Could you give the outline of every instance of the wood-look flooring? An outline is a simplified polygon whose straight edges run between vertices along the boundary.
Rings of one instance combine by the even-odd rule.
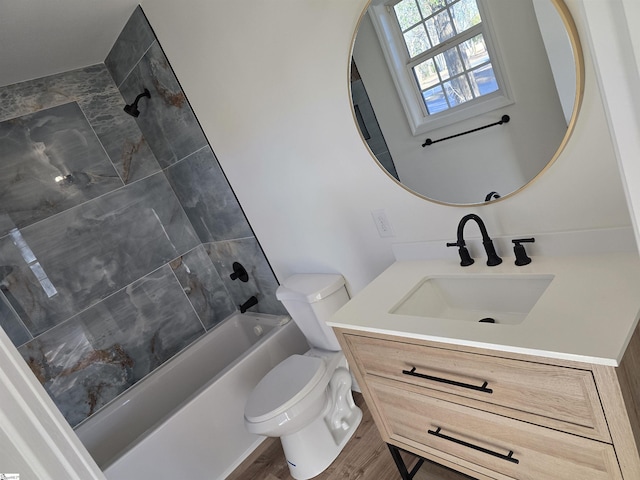
[[[321,474],[313,480],[401,480],[400,476],[386,444],[382,440],[361,394],[354,392],[354,400],[363,412],[363,420],[349,442],[335,461]],[[226,480],[294,480],[291,476],[278,438],[267,438]],[[415,476],[413,480],[468,480],[469,477],[432,463],[426,461]],[[409,469],[417,462],[418,458],[406,453],[404,457]]]

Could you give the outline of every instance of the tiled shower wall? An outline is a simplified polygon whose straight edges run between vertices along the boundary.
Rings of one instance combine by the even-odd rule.
[[[273,295],[278,284],[141,9],[137,7],[104,64],[0,88],[0,323],[72,426],[78,424],[234,312],[237,306],[254,294],[261,300],[251,311],[280,314],[286,312]],[[146,87],[152,95],[140,101],[141,116],[135,119],[122,111]],[[250,282],[231,281],[232,262],[240,261],[250,273]]]

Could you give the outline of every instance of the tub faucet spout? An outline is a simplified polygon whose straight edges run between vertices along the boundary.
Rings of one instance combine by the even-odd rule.
[[[483,244],[487,257],[487,266],[495,266],[501,264],[502,260],[498,255],[491,239],[488,234],[485,224],[479,216],[474,214],[468,214],[463,217],[458,224],[457,233],[457,241],[453,243],[447,243],[448,247],[458,246],[459,252],[461,260],[460,265],[464,267],[473,264],[474,260],[470,255],[466,247],[466,243],[464,239],[464,227],[469,220],[474,220],[479,227],[482,235]]]
[[[258,303],[258,299],[255,295],[250,297],[243,304],[238,306],[239,309],[241,313],[244,313],[250,308]]]

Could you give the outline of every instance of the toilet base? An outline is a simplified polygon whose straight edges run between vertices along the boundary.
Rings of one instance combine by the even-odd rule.
[[[341,427],[337,430],[331,428],[331,412],[319,417],[302,429],[292,434],[280,437],[285,455],[292,477],[297,480],[307,480],[320,474],[334,461],[352,436],[362,419],[362,412],[353,402],[350,390],[348,396],[352,406],[348,417],[342,418]]]

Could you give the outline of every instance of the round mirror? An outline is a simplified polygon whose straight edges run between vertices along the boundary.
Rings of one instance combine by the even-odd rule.
[[[353,113],[362,137],[375,159],[388,175],[407,189],[428,200],[451,205],[477,205],[506,198],[521,190],[548,168],[564,148],[575,123],[583,91],[583,60],[576,29],[567,7],[559,0],[372,0],[363,14],[354,40],[350,76]]]

